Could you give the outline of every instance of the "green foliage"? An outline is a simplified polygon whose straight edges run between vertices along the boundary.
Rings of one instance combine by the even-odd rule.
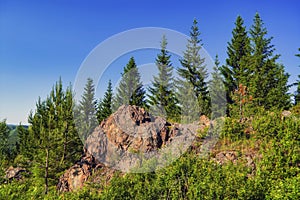
[[[106,92],[105,92],[103,100],[100,100],[98,104],[97,114],[97,118],[99,123],[103,120],[105,119],[112,114],[112,105],[113,97],[112,84],[110,79],[108,85]]]
[[[257,152],[257,159],[253,158],[256,164],[256,173],[249,175],[249,168],[241,161],[235,164],[230,163],[220,165],[206,157],[200,158],[191,152],[184,155],[169,166],[153,173],[147,174],[128,174],[123,177],[115,177],[112,182],[102,193],[102,198],[123,199],[223,199],[298,199],[299,197],[299,166],[300,161],[299,150],[299,118],[287,118],[282,122],[280,116],[274,114],[274,117],[267,122],[269,128],[274,126],[270,124],[275,120],[276,125],[280,120],[282,126],[278,128],[277,134],[272,134],[273,129],[263,129],[265,135],[272,135],[272,139],[263,139],[260,143],[260,150],[262,154],[262,159]],[[239,121],[231,122],[231,118],[227,118],[224,132],[231,131],[235,136],[237,132],[243,132],[243,127],[238,127]],[[247,153],[247,148],[251,149],[250,144],[256,143],[261,139],[257,138],[243,144],[240,148]],[[268,113],[260,120],[263,121],[270,117]],[[230,130],[229,122],[237,127]],[[231,136],[227,134],[222,136],[227,138]],[[254,119],[258,121],[258,116]]]
[[[97,103],[95,99],[95,87],[92,79],[88,77],[84,90],[81,101],[80,102],[76,109],[75,116],[76,123],[76,127],[82,141],[85,141],[89,135],[93,132],[96,126],[98,125],[96,115],[96,105]]]
[[[154,76],[154,81],[152,82],[152,86],[148,88],[150,94],[148,95],[149,99],[149,103],[151,106],[151,110],[153,115],[161,116],[165,116],[169,119],[178,119],[179,115],[179,108],[177,104],[178,100],[176,98],[174,90],[175,89],[173,85],[174,84],[173,79],[173,67],[170,60],[171,56],[166,49],[167,45],[167,40],[164,35],[161,42],[161,47],[160,54],[157,55],[156,61],[156,65],[158,68],[159,73],[158,76]]]
[[[18,152],[18,139],[15,127],[9,126],[6,124],[6,120],[4,120],[0,122],[0,159],[1,163],[0,164],[0,168],[2,165],[2,167],[13,163],[15,157],[17,156]]]
[[[62,82],[60,79],[53,88],[46,100],[42,101],[39,97],[36,107],[35,113],[29,116],[29,122],[31,125],[29,132],[31,140],[30,144],[25,143],[24,148],[31,151],[31,155],[33,158],[32,172],[35,178],[36,185],[45,185],[45,193],[48,193],[48,188],[54,185],[59,176],[62,171],[76,160],[77,160],[81,153],[82,145],[75,128],[73,116],[74,101],[72,91],[69,86],[64,93],[62,86]]]
[[[177,90],[180,91],[176,93],[176,97],[180,103],[180,112],[181,116],[180,123],[191,123],[196,122],[201,114],[200,111],[198,99],[195,94],[194,91],[193,87],[189,82],[180,80],[180,84],[177,85]]]
[[[290,116],[282,116],[282,109],[289,108],[289,99],[287,81],[288,77],[283,66],[277,63],[278,55],[274,55],[275,48],[271,43],[272,38],[266,38],[267,31],[260,17],[257,13],[250,31],[251,38],[249,38],[242,18],[238,16],[232,35],[232,39],[228,44],[226,66],[219,67],[219,62],[216,57],[214,71],[210,82],[206,83],[206,71],[203,58],[198,54],[202,46],[196,20],[194,22],[184,57],[181,61],[183,68],[178,70],[181,80],[177,82],[179,93],[175,96],[171,57],[166,49],[167,41],[163,36],[160,53],[157,57],[156,62],[159,72],[149,89],[149,100],[155,115],[165,114],[170,121],[178,121],[179,115],[184,116],[181,122],[189,122],[198,117],[201,112],[206,114],[211,112],[200,106],[211,104],[213,130],[207,128],[198,134],[198,139],[192,149],[166,167],[151,173],[130,173],[126,174],[116,173],[109,183],[93,182],[102,172],[97,170],[81,190],[67,193],[57,193],[56,186],[59,176],[81,156],[82,144],[76,130],[76,126],[84,138],[96,127],[96,102],[94,98],[95,89],[92,80],[88,79],[80,104],[74,113],[74,102],[72,90],[70,86],[63,90],[62,81],[57,82],[45,100],[38,99],[35,111],[30,113],[28,129],[20,125],[13,129],[8,126],[5,120],[0,123],[0,199],[197,199],[300,199],[300,127],[299,80],[296,84],[298,88],[295,95],[296,105],[292,107]],[[116,97],[118,102],[146,107],[145,94],[134,59],[132,57],[124,70]],[[98,105],[97,120],[101,121],[112,113],[112,86],[109,80],[107,91]],[[24,167],[32,173],[24,174],[21,180],[8,180],[4,177],[5,171],[9,165]],[[204,144],[203,139],[207,136],[220,136],[220,139],[209,155],[198,154],[197,150]],[[221,164],[217,162],[216,154],[224,150],[237,151],[237,158],[233,161],[226,161]],[[143,164],[144,169],[153,169],[159,161],[153,159]],[[225,97],[229,101],[230,117],[224,117]],[[245,155],[250,156],[253,162],[249,162]],[[180,108],[177,102],[184,102]],[[73,115],[81,117],[75,120]],[[211,100],[207,92],[209,88]],[[171,155],[164,158],[171,159]]]
[[[300,184],[299,186],[300,180],[300,175],[298,174],[290,178],[286,178],[282,180],[277,180],[272,183],[269,194],[266,197],[266,199],[274,200],[277,199],[299,199],[300,197]]]
[[[290,102],[290,98],[288,94],[287,95],[288,89],[287,83],[289,75],[284,71],[284,67],[276,62],[280,55],[274,55],[275,48],[271,43],[272,37],[266,39],[267,30],[264,26],[264,24],[258,13],[256,13],[253,24],[249,32],[251,36],[252,53],[249,61],[250,65],[249,67],[251,71],[250,88],[251,93],[253,96],[255,105],[263,106],[267,109],[275,108],[280,109],[285,109],[289,107]]]
[[[238,119],[241,121],[242,121],[250,117],[254,114],[257,109],[254,107],[253,103],[253,99],[252,95],[250,95],[247,87],[241,84],[240,84],[238,88],[233,92],[232,97],[233,102],[229,107],[231,111],[231,117],[234,118]]]
[[[266,112],[263,116],[255,116],[255,117],[252,124],[253,125],[253,129],[257,132],[257,136],[260,137],[273,137],[277,135],[279,130],[281,126],[281,121],[277,119],[281,116],[280,115],[279,113],[270,112]]]
[[[221,132],[221,137],[224,138],[229,138],[232,140],[237,140],[242,138],[245,134],[244,135],[244,131],[246,127],[247,126],[243,123],[242,122],[241,124],[239,119],[226,117],[225,119],[224,126]]]
[[[47,195],[43,194],[43,189],[30,177],[20,182],[13,182],[0,185],[0,198],[8,197],[8,199],[250,199],[299,199],[299,186],[300,140],[299,136],[300,128],[300,119],[293,115],[287,118],[282,119],[279,112],[262,111],[253,117],[251,125],[252,125],[255,133],[251,140],[242,137],[244,128],[238,120],[229,117],[225,119],[225,123],[220,144],[215,147],[216,151],[223,149],[239,149],[243,152],[238,155],[250,153],[253,144],[258,148],[255,157],[251,158],[255,161],[255,170],[250,174],[251,168],[245,165],[242,159],[234,163],[228,162],[221,165],[215,162],[211,157],[213,154],[207,157],[200,157],[192,151],[186,153],[170,165],[155,172],[147,173],[115,174],[111,181],[108,185],[102,185],[88,184],[81,190],[75,192],[58,194],[55,190],[55,187],[50,187]],[[222,144],[223,139],[230,139],[231,142]],[[233,141],[237,144],[240,146],[234,145]],[[239,132],[240,136],[236,137]]]
[[[291,109],[292,112],[295,116],[300,118],[300,104],[296,104],[298,105],[294,105]]]
[[[9,155],[8,139],[10,130],[8,126],[6,125],[6,121],[4,120],[0,122],[0,154],[1,164],[3,165],[4,163],[2,161],[8,159]]]
[[[30,137],[33,136],[29,134],[29,130],[25,128],[20,124],[16,129],[19,140],[18,143],[19,154],[29,158],[32,159],[33,157],[33,155],[31,153],[31,144],[34,138]]]
[[[210,82],[209,83],[209,90],[211,101],[211,119],[215,119],[220,117],[225,116],[226,112],[227,101],[226,100],[226,89],[222,78],[219,63],[220,65],[219,59],[218,61],[218,57],[216,54],[215,62],[215,66],[213,67],[212,78]]]
[[[226,96],[228,104],[232,104],[233,102],[231,95],[239,86],[239,84],[243,84],[243,85],[247,86],[248,82],[249,75],[251,72],[247,67],[247,60],[250,54],[250,40],[247,34],[246,28],[244,25],[244,21],[241,16],[238,16],[235,23],[235,27],[232,32],[232,40],[228,43],[227,52],[228,57],[226,60],[226,65],[220,68],[222,74],[224,78],[224,82],[226,89]]]
[[[124,69],[122,74],[122,78],[117,89],[117,91],[114,100],[113,106],[114,110],[116,110],[122,105],[134,105],[145,108],[147,107],[145,99],[145,93],[146,93],[143,87],[142,83],[140,79],[141,78],[136,64],[134,58],[135,57],[131,57],[128,63]]]
[[[300,73],[298,76],[299,80],[293,85],[297,86],[297,87],[296,91],[294,95],[295,99],[295,105],[300,104]],[[298,54],[295,55],[300,58],[300,53]],[[300,48],[297,50],[300,51]],[[300,65],[299,66],[300,68]]]
[[[238,90],[240,84],[247,87],[251,96],[253,97],[253,105],[258,106],[262,106],[266,109],[270,110],[279,109],[287,109],[290,105],[290,98],[287,92],[289,88],[287,84],[289,76],[285,71],[283,66],[276,62],[280,55],[274,55],[275,50],[274,45],[271,44],[272,37],[266,38],[267,30],[264,26],[264,24],[258,13],[256,13],[253,24],[249,32],[251,37],[248,37],[246,29],[240,16],[239,15],[235,23],[236,27],[232,30],[233,37],[227,48],[228,59],[226,59],[226,65],[221,68],[222,75],[224,76],[224,81],[227,92],[227,100],[230,105],[234,103],[233,97],[236,90]],[[231,111],[230,115],[235,113],[230,109],[227,111]]]
[[[262,160],[258,164],[257,176],[262,180],[264,180],[266,199],[277,199],[281,198],[286,199],[299,199],[299,174],[300,170],[299,166],[300,160],[300,139],[299,135],[300,127],[300,122],[299,118],[289,117],[291,118],[285,118],[284,121],[281,121],[281,126],[275,127],[272,125],[273,139],[266,140],[261,151],[262,151]]]
[[[207,80],[206,80],[208,76],[206,67],[205,62],[205,58],[202,58],[199,51],[200,51],[203,45],[201,39],[199,39],[200,33],[198,27],[198,23],[196,19],[194,19],[193,24],[191,28],[190,34],[190,38],[188,39],[188,43],[182,59],[180,61],[182,68],[178,68],[177,72],[181,79],[177,80],[178,89],[178,93],[182,96],[186,94],[187,88],[187,84],[192,86],[190,86],[195,95],[198,100],[198,106],[193,109],[198,109],[199,114],[210,115],[210,98],[207,84]]]
[[[252,181],[247,182],[247,169],[244,167],[230,164],[223,166],[221,166],[211,161],[207,161],[206,159],[200,159],[188,153],[170,166],[155,173],[145,174],[128,174],[122,178],[114,179],[108,188],[103,191],[102,198],[106,199],[185,199],[252,199],[254,198],[259,199],[261,190],[257,188]]]

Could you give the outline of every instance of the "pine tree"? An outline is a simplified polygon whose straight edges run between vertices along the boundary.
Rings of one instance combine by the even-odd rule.
[[[100,100],[98,105],[97,114],[97,118],[99,123],[103,120],[105,119],[112,114],[112,101],[113,96],[112,85],[111,80],[109,80],[107,89],[104,95],[104,96],[103,100]]]
[[[147,107],[145,99],[145,90],[143,89],[143,85],[140,79],[141,79],[137,66],[135,62],[134,57],[131,57],[122,74],[122,78],[117,89],[116,96],[115,95],[113,106],[114,110],[118,109],[121,105],[134,105],[145,108]]]
[[[33,141],[29,134],[29,133],[28,129],[25,128],[20,124],[16,129],[18,137],[18,142],[17,147],[18,145],[18,150],[19,154],[25,156],[27,158],[31,159],[33,158],[31,152],[31,144]]]
[[[176,99],[173,84],[174,84],[173,79],[173,67],[170,60],[171,54],[170,56],[166,48],[167,44],[167,40],[164,35],[161,42],[161,48],[160,52],[157,56],[156,61],[156,65],[158,68],[159,74],[153,77],[152,86],[148,88],[150,94],[148,95],[149,99],[149,103],[152,107],[151,106],[151,110],[155,115],[164,116],[170,119],[177,119],[179,116],[179,108],[177,104],[178,100]]]
[[[43,101],[39,98],[37,103],[35,112],[30,114],[28,121],[31,125],[29,128],[29,136],[32,153],[29,155],[32,155],[34,161],[33,166],[33,172],[36,179],[36,184],[44,184],[45,188],[45,193],[48,193],[48,188],[56,183],[59,173],[76,160],[79,156],[81,154],[82,144],[76,132],[73,116],[73,111],[74,103],[72,91],[70,87],[64,93],[62,86],[62,82],[60,79],[53,88],[48,97]],[[24,146],[28,148],[25,142]],[[27,138],[23,136],[20,138]]]
[[[274,108],[283,109],[288,108],[290,102],[288,93],[288,88],[287,83],[289,75],[284,71],[284,67],[276,62],[280,55],[274,55],[275,48],[271,43],[272,37],[268,38],[266,37],[267,33],[267,29],[264,27],[264,23],[257,12],[254,18],[254,22],[250,30],[251,40],[251,57],[249,61],[249,67],[251,70],[250,84],[249,86],[250,92],[253,96],[255,105],[262,106],[267,109]]]
[[[295,84],[297,87],[295,94],[295,105],[300,104],[300,73],[298,76],[299,79]],[[295,55],[298,57],[300,57],[300,53]],[[300,51],[300,48],[297,50]]]
[[[238,89],[239,84],[247,85],[249,81],[249,76],[251,72],[247,66],[247,60],[249,59],[250,51],[250,42],[249,38],[247,34],[246,27],[244,26],[244,22],[241,16],[238,16],[235,23],[235,27],[232,32],[232,37],[231,42],[228,43],[227,49],[227,53],[228,57],[226,60],[226,65],[221,67],[220,70],[224,78],[224,82],[226,89],[226,98],[228,103],[231,104],[233,103],[232,96],[233,92]],[[226,111],[229,112],[229,110]]]
[[[1,163],[0,165],[1,167],[4,162],[5,164],[4,160],[7,160],[9,153],[8,142],[9,132],[10,130],[6,123],[6,120],[4,120],[0,122],[0,157]]]
[[[49,184],[49,180],[52,174],[49,170],[52,166],[49,167],[50,164],[54,164],[53,168],[57,166],[57,163],[50,163],[50,159],[49,151],[52,157],[55,153],[51,151],[55,151],[57,146],[55,140],[54,126],[55,120],[52,111],[54,110],[52,105],[50,103],[50,99],[48,96],[47,100],[42,102],[40,97],[36,105],[36,110],[34,115],[29,116],[29,120],[28,120],[32,127],[31,131],[35,138],[36,139],[35,144],[36,150],[34,158],[35,163],[34,164],[34,168],[33,173],[36,179],[35,183],[40,185],[44,184],[45,190],[45,194],[49,193],[48,192]]]
[[[227,104],[226,98],[226,94],[225,85],[224,85],[220,70],[220,63],[218,57],[218,55],[216,55],[215,60],[215,65],[213,68],[212,76],[212,80],[209,83],[209,89],[211,100],[211,118],[214,119],[225,115],[226,111],[226,102]]]
[[[88,78],[85,86],[83,96],[82,94],[81,99],[77,108],[76,109],[75,117],[77,130],[79,135],[84,142],[87,138],[94,130],[97,125],[96,110],[97,103],[95,99],[95,89],[92,78]]]
[[[210,100],[208,88],[206,80],[208,76],[204,58],[201,58],[199,51],[201,50],[202,46],[201,39],[199,39],[200,33],[198,29],[198,23],[196,19],[195,19],[191,28],[190,34],[190,38],[188,40],[187,48],[184,54],[183,59],[180,60],[182,67],[177,70],[179,75],[182,80],[177,81],[177,85],[182,85],[178,88],[184,88],[184,84],[186,86],[188,84],[183,82],[189,82],[192,86],[197,99],[198,99],[199,108],[201,114],[209,115],[210,111]],[[178,91],[184,94],[185,91]]]
[[[62,103],[62,109],[63,111],[60,125],[59,130],[61,134],[62,138],[61,142],[59,146],[62,150],[61,149],[62,154],[60,162],[60,165],[62,168],[67,167],[71,164],[72,164],[77,160],[78,160],[82,153],[83,149],[83,144],[76,129],[74,115],[75,103],[74,96],[71,85],[70,86],[66,88],[64,95],[64,100]]]

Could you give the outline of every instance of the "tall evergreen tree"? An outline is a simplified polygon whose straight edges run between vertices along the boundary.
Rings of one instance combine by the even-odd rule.
[[[178,80],[177,85],[182,85],[178,88],[184,88],[183,86],[188,84],[183,81],[190,83],[192,86],[197,99],[199,104],[198,108],[200,109],[200,113],[207,115],[210,113],[210,100],[208,88],[206,80],[208,76],[206,67],[205,62],[205,58],[201,58],[199,51],[201,50],[202,46],[202,40],[199,38],[200,34],[198,27],[198,23],[196,19],[194,19],[193,24],[191,28],[190,34],[190,38],[188,40],[187,48],[184,54],[183,59],[180,60],[182,67],[177,70],[181,80]],[[184,94],[186,91],[180,91],[178,92]]]
[[[63,112],[62,113],[61,122],[59,128],[61,133],[62,139],[62,140],[59,146],[62,150],[61,149],[62,154],[60,162],[61,167],[67,167],[72,163],[78,159],[82,152],[83,148],[83,144],[80,138],[77,130],[75,124],[74,114],[75,104],[74,96],[71,85],[67,87],[64,93],[64,100],[62,103],[62,108]]]
[[[89,135],[93,132],[98,123],[97,124],[96,111],[97,103],[95,99],[95,89],[93,81],[91,78],[88,78],[84,90],[84,92],[79,103],[78,107],[77,107],[75,115],[76,119],[76,125],[78,132],[78,133],[83,141],[85,141]]]
[[[137,66],[135,62],[134,57],[131,57],[122,74],[122,78],[117,89],[116,95],[114,99],[113,106],[114,110],[118,109],[121,105],[135,105],[137,106],[146,108],[147,107],[145,99],[145,93],[146,93],[143,87],[143,85],[140,79],[141,79]]]
[[[264,24],[258,13],[256,13],[253,24],[250,30],[251,40],[251,57],[249,61],[249,67],[251,70],[251,78],[249,87],[250,91],[254,98],[254,103],[259,106],[263,106],[267,109],[274,108],[278,108],[283,109],[288,107],[290,103],[288,92],[288,88],[287,83],[289,75],[284,71],[284,67],[276,62],[280,55],[274,55],[275,48],[271,43],[272,37],[268,38],[266,37],[267,33],[267,30],[264,26]]]
[[[10,130],[6,123],[6,120],[4,120],[0,122],[0,158],[1,162],[0,166],[4,163],[6,163],[3,161],[7,159],[9,154],[8,141],[9,134]]]
[[[215,60],[215,65],[213,68],[212,76],[212,80],[209,83],[209,89],[211,100],[211,118],[214,119],[225,115],[226,111],[226,102],[227,104],[226,98],[226,94],[225,85],[224,85],[220,70],[220,63],[218,57],[218,55],[216,55]]]
[[[247,66],[247,60],[250,54],[250,40],[247,34],[246,27],[244,26],[244,22],[241,16],[238,16],[235,23],[235,27],[232,32],[232,38],[230,42],[228,42],[227,50],[227,54],[228,58],[226,60],[226,65],[221,67],[220,70],[224,78],[224,82],[226,89],[226,97],[229,104],[234,103],[231,97],[234,91],[238,89],[239,84],[248,85],[249,80],[249,76],[251,72]]]
[[[298,76],[299,80],[297,80],[297,81],[294,85],[297,87],[296,90],[294,97],[295,99],[295,105],[296,105],[300,104],[300,73]],[[300,53],[298,54],[295,55],[300,58]],[[300,51],[300,48],[297,50]],[[300,68],[300,65],[299,66]]]
[[[185,81],[181,79],[177,80],[176,81],[176,88],[177,86],[176,99],[178,100],[179,104],[178,113],[180,113],[181,119],[180,118],[180,123],[192,123],[199,120],[199,117],[201,114],[198,100],[195,94],[193,85],[187,81]]]
[[[167,46],[167,40],[164,35],[161,42],[161,48],[160,52],[157,56],[156,61],[156,65],[158,68],[159,74],[153,77],[152,86],[148,88],[150,94],[148,95],[149,99],[149,103],[152,107],[151,108],[153,113],[161,116],[165,116],[169,119],[175,119],[179,117],[179,108],[177,104],[178,103],[175,94],[173,84],[174,86],[173,77],[173,67],[170,60],[171,55],[170,55],[166,48]]]
[[[99,123],[103,120],[105,119],[112,114],[112,101],[113,96],[112,85],[111,80],[109,80],[107,89],[104,95],[104,96],[103,100],[100,100],[98,105],[97,114],[97,118]]]
[[[33,158],[31,152],[31,143],[33,142],[33,138],[30,137],[28,129],[25,128],[20,124],[16,129],[18,137],[18,148],[19,154],[26,157],[27,158],[31,159]]]
[[[75,130],[75,127],[73,119],[73,108],[74,104],[72,91],[70,87],[64,93],[61,80],[58,81],[45,101],[43,101],[39,98],[36,107],[35,113],[31,113],[28,120],[31,125],[29,129],[30,138],[34,138],[33,139],[30,145],[32,146],[34,164],[33,169],[34,176],[36,177],[36,184],[44,184],[45,188],[45,193],[47,193],[49,186],[52,186],[56,183],[59,173],[76,160],[81,155],[82,144]]]

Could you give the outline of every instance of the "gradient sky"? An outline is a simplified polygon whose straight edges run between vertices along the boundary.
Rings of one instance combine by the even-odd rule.
[[[110,36],[129,29],[141,27],[160,27],[172,29],[188,35],[194,17],[198,20],[204,47],[213,58],[217,53],[222,65],[226,57],[226,47],[231,38],[231,32],[234,27],[234,22],[237,16],[241,14],[248,29],[251,25],[255,13],[259,12],[268,30],[270,36],[275,37],[272,41],[276,49],[276,53],[281,54],[280,63],[284,64],[287,72],[291,74],[290,83],[295,81],[300,72],[299,67],[300,63],[299,58],[294,56],[300,46],[300,1],[296,0],[254,0],[242,1],[232,0],[188,1],[150,0],[146,1],[136,0],[87,1],[69,0],[35,1],[22,1],[0,0],[0,89],[1,93],[0,102],[0,120],[7,119],[7,123],[16,124],[20,122],[26,124],[29,111],[33,109],[39,96],[45,99],[54,83],[61,76],[65,86],[73,82],[80,65],[92,49]],[[137,64],[141,65],[155,59],[155,54],[150,52],[147,58],[143,55],[137,60]],[[129,54],[119,68],[115,73],[119,74],[130,55]]]

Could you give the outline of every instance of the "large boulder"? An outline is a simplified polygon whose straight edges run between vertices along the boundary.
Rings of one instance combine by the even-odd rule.
[[[171,152],[173,157],[176,158],[190,146],[199,128],[207,125],[207,121],[200,126],[199,124],[171,124],[161,117],[155,117],[151,115],[142,108],[135,106],[125,105],[120,107],[117,111],[101,123],[87,139],[85,143],[85,148],[95,157],[97,161],[107,166],[126,172],[139,165],[139,167],[149,160],[154,159],[159,162],[163,161],[157,165],[161,166],[166,165],[164,155]],[[146,169],[150,171],[154,169]]]
[[[100,163],[96,162],[94,157],[91,155],[85,150],[85,153],[79,161],[73,166],[68,169],[60,178],[57,186],[57,190],[61,192],[65,192],[74,191],[79,189],[83,187],[85,182],[86,182],[96,170],[100,170],[101,171],[101,175],[106,177],[106,181],[109,181],[112,177],[113,172],[114,174],[114,170],[106,167]]]
[[[97,168],[96,166],[100,166],[106,179],[110,179],[114,170],[119,170],[124,172],[128,172],[133,169],[145,171],[134,171],[139,172],[151,171],[170,163],[181,155],[191,144],[194,139],[198,129],[204,128],[209,125],[209,119],[203,116],[200,118],[201,122],[192,124],[179,124],[167,122],[164,118],[152,116],[142,108],[136,106],[124,105],[100,124],[86,140],[84,146],[86,150],[85,156],[76,164],[64,173],[60,179],[57,187],[59,191],[72,191],[82,187],[85,182]],[[155,160],[155,166],[148,167],[149,162]],[[148,166],[145,170],[144,166]]]
[[[80,161],[78,161],[75,165],[70,168],[60,177],[59,182],[57,186],[57,190],[61,192],[73,191],[77,189],[82,188],[84,183],[92,173],[93,168],[95,168],[97,164],[96,165],[94,157],[87,153],[82,157]]]

